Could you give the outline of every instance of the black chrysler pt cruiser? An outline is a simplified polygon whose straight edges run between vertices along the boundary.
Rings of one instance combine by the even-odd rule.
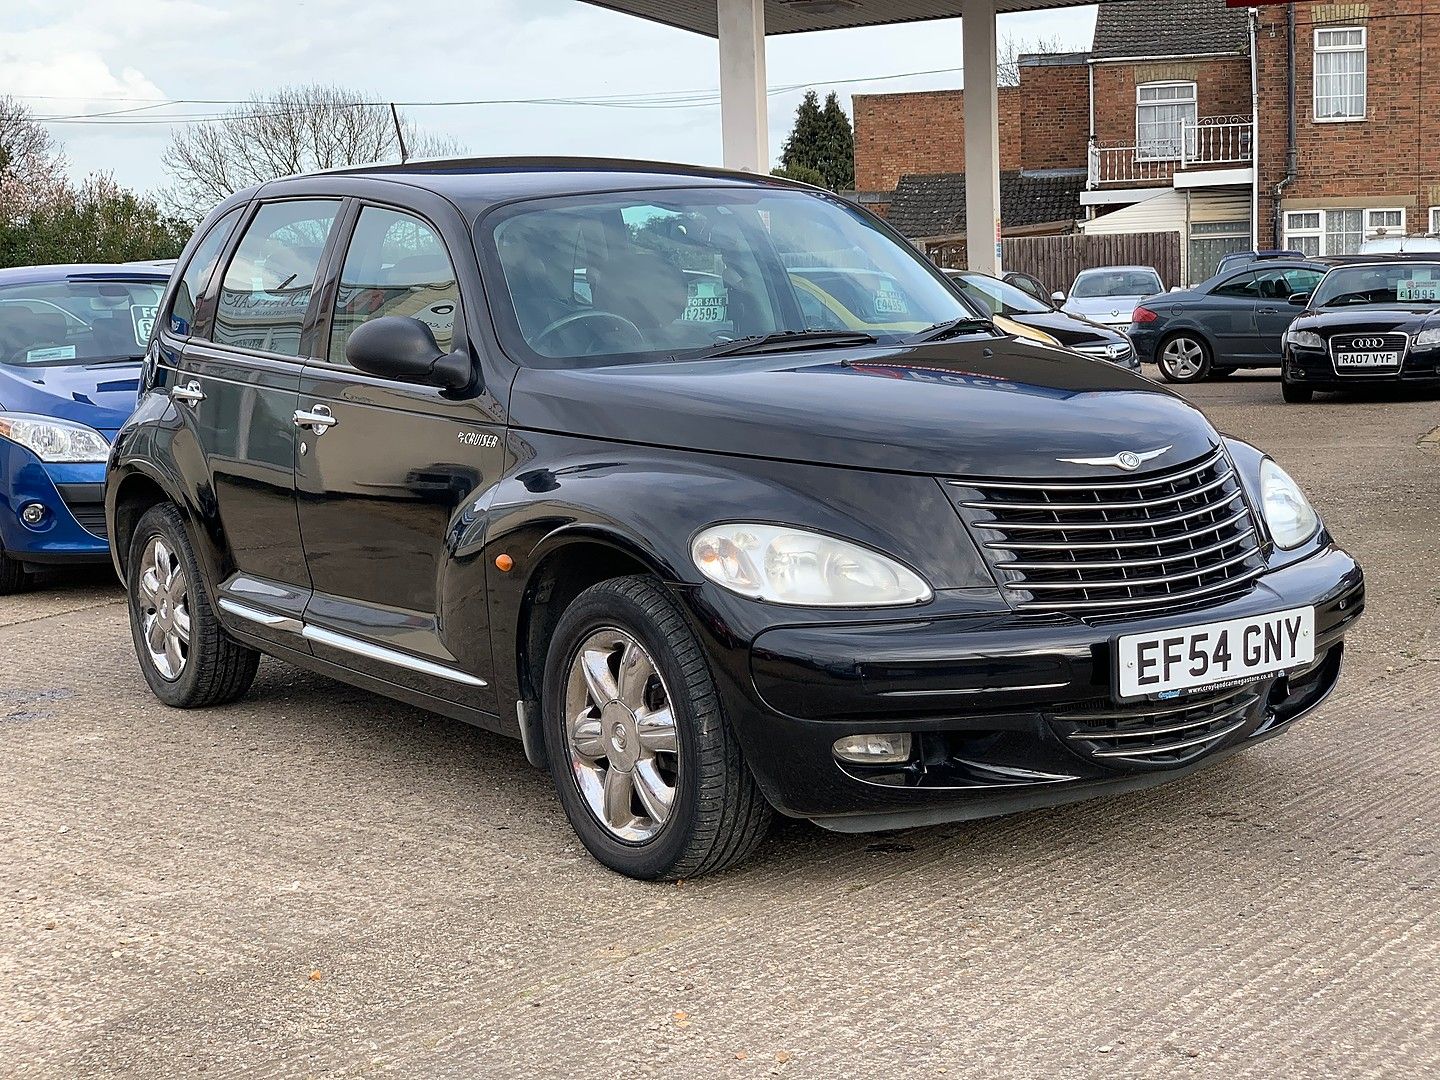
[[[1362,570],[1330,537],[1295,482],[1260,450],[1221,435],[1185,400],[1105,361],[1003,335],[883,222],[828,193],[767,177],[645,163],[529,158],[377,167],[279,180],[234,195],[209,216],[186,249],[158,315],[135,414],[114,441],[106,508],[141,669],[157,697],[175,707],[214,705],[245,693],[262,653],[521,739],[531,762],[548,768],[572,826],[599,861],[635,878],[684,878],[736,864],[759,844],[774,811],[850,832],[992,815],[1170,781],[1281,731],[1328,696],[1340,673],[1343,633],[1364,607]]]

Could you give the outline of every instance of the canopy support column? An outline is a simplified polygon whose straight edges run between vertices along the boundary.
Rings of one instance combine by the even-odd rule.
[[[723,163],[728,168],[757,173],[769,172],[769,142],[767,118],[766,55],[764,12],[764,0],[717,0]]]
[[[964,0],[962,7],[962,59],[964,74],[964,150],[965,154],[967,262],[971,270],[998,275],[1001,271],[1000,244],[1000,154],[998,124],[999,106],[996,19],[994,0]]]

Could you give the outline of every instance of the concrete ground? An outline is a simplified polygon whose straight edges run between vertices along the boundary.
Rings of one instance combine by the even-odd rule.
[[[28,1076],[641,1076],[1024,1076],[1423,1077],[1440,1075],[1440,638],[1440,451],[1436,400],[1325,398],[1308,407],[1283,406],[1273,377],[1243,374],[1189,392],[1224,430],[1267,447],[1293,472],[1370,575],[1370,612],[1350,638],[1349,669],[1335,698],[1293,732],[1171,787],[1016,817],[870,837],[843,837],[785,822],[751,863],[727,875],[669,886],[638,885],[600,869],[575,842],[544,776],[528,768],[517,744],[270,662],[240,705],[183,714],[152,699],[135,668],[120,591],[102,573],[0,603],[0,1075]]]

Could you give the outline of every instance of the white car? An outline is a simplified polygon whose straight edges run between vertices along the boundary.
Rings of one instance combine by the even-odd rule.
[[[1360,254],[1436,253],[1440,251],[1440,236],[1432,234],[1418,234],[1414,235],[1379,236],[1362,242]]]
[[[1057,291],[1052,298],[1062,311],[1123,331],[1131,325],[1133,309],[1144,299],[1164,292],[1165,288],[1157,271],[1150,266],[1115,266],[1083,270],[1075,278],[1068,295]]]

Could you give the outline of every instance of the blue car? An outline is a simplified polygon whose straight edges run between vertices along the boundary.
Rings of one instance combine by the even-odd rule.
[[[0,269],[0,596],[26,588],[34,568],[108,560],[103,494],[104,470],[112,437],[135,408],[141,364],[167,278],[163,269],[130,265],[71,265]]]

